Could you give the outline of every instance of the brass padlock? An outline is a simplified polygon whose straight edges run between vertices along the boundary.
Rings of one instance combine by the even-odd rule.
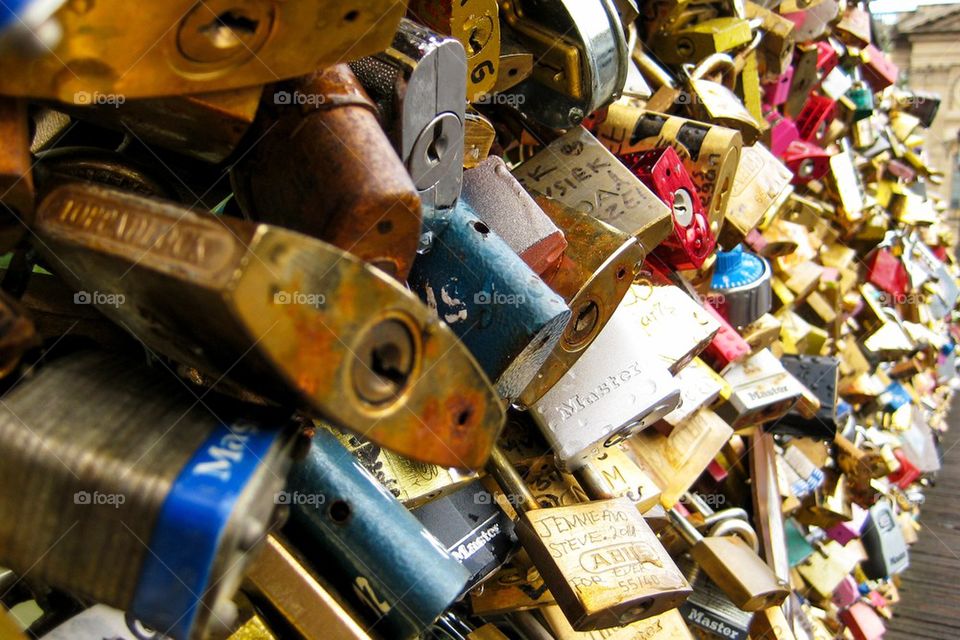
[[[498,0],[409,0],[408,14],[419,22],[439,32],[453,37],[460,41],[467,53],[467,100],[473,102],[492,92],[497,82],[500,64],[501,42]]]
[[[790,183],[793,177],[789,169],[764,146],[758,143],[742,149],[739,165],[736,171],[729,203],[726,210],[725,221],[719,239],[722,246],[726,249],[731,249],[745,239],[747,235],[765,219],[774,215],[783,207],[793,192],[793,188]]]
[[[734,92],[735,86],[735,64],[733,58],[721,53],[716,53],[701,60],[697,66],[689,71],[686,82],[691,92],[691,111],[697,119],[740,131],[745,145],[753,145],[762,133],[762,125]],[[706,78],[718,73],[723,73],[724,83],[719,83]]]
[[[556,140],[514,170],[514,175],[526,188],[558,201],[580,212],[589,214],[621,231],[637,238],[644,252],[649,253],[673,232],[673,215],[669,208],[587,130],[578,126]]]
[[[248,217],[306,233],[350,252],[401,281],[406,280],[418,246],[421,222],[421,203],[409,175],[377,121],[376,108],[348,66],[343,63],[268,89],[251,136],[256,141],[231,168],[231,182],[239,205]]]
[[[242,3],[220,0],[200,4],[185,0],[151,7],[149,14],[124,2],[100,2],[80,9],[63,3],[53,16],[63,33],[56,45],[42,49],[40,53],[21,47],[6,51],[0,63],[0,90],[3,94],[53,99],[76,104],[154,96],[193,94],[259,85],[312,72],[319,68],[386,49],[405,10],[405,4],[379,0],[363,5],[333,0],[277,4],[263,0]]]
[[[653,53],[664,63],[676,65],[700,61],[714,54],[729,52],[751,42],[753,35],[749,21],[735,17],[722,17],[703,21],[680,28],[657,33],[650,42]]]
[[[321,241],[272,226],[197,214],[177,205],[97,186],[64,185],[47,196],[39,209],[35,231],[52,268],[64,275],[81,296],[146,344],[177,361],[217,375],[226,374],[264,394],[306,406],[339,425],[365,433],[371,440],[412,458],[446,466],[474,468],[481,466],[502,424],[504,409],[490,383],[466,348],[415,297],[382,272]],[[465,386],[437,395],[437,386],[426,383],[425,374],[444,377],[455,370]],[[358,289],[364,290],[363,305],[346,307],[333,301],[351,300]]]
[[[626,498],[585,503],[542,510],[517,473],[500,450],[495,448],[488,469],[504,490],[509,493],[519,514],[517,534],[571,626],[580,631],[620,626],[675,608],[690,592],[688,584],[632,502]]]
[[[776,578],[772,571],[739,536],[717,536],[703,537],[687,519],[674,508],[670,510],[670,518],[676,529],[691,546],[691,554],[694,560],[727,595],[737,607],[745,611],[757,611],[781,604],[790,593],[789,589]]]

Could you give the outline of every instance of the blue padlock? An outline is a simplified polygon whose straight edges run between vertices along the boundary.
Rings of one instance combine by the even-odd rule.
[[[291,515],[285,533],[314,570],[332,584],[357,612],[365,613],[382,637],[408,638],[422,633],[459,597],[470,577],[470,572],[447,552],[443,546],[385,489],[329,431],[320,428],[316,433],[307,457],[295,465],[289,477],[287,489],[281,500],[290,506]]]
[[[572,312],[563,299],[541,280],[507,244],[479,219],[471,207],[461,200],[454,209],[435,211],[424,210],[424,233],[421,246],[409,277],[409,285],[446,322],[472,353],[490,379],[494,381],[501,396],[508,401],[517,398],[541,367],[561,337]]]

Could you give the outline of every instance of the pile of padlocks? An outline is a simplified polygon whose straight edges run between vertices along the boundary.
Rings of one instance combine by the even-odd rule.
[[[367,0],[138,1],[11,2],[0,18],[0,250],[4,251],[0,329],[0,601],[0,638],[353,639],[878,639],[895,605],[926,484],[935,474],[956,365],[958,274],[943,204],[925,191],[943,177],[927,166],[922,147],[940,100],[901,88],[865,7],[842,0]]]

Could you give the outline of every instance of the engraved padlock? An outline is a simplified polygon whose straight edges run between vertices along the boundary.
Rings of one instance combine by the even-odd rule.
[[[572,627],[580,631],[621,626],[674,608],[684,600],[690,592],[688,584],[632,502],[626,498],[598,501],[545,509],[540,507],[520,477],[500,450],[495,450],[488,469],[511,498],[518,512],[517,535]]]

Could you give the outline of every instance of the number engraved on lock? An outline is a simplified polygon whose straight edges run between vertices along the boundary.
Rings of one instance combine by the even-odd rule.
[[[49,232],[85,242],[93,247],[104,246],[154,268],[187,270],[191,277],[213,283],[226,276],[225,270],[235,262],[242,248],[231,233],[218,222],[183,216],[183,211],[156,204],[156,210],[145,207],[141,198],[126,199],[123,194],[111,192],[108,198],[88,189],[75,194],[67,187],[58,190],[45,202],[38,215],[38,222],[46,227]]]

